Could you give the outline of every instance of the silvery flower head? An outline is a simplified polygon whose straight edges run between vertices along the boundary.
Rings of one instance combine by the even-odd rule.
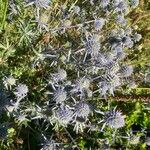
[[[112,128],[118,129],[119,128],[123,127],[125,124],[124,116],[122,116],[122,113],[118,111],[116,111],[116,108],[113,109],[104,113],[104,121],[106,124],[107,125],[111,127]]]
[[[51,0],[26,0],[26,2],[30,2],[26,5],[28,6],[34,4],[36,4],[34,5],[38,8],[42,8],[47,9],[49,7],[50,1]]]
[[[45,14],[40,15],[42,16],[37,16],[36,19],[37,24],[38,22],[38,27],[39,29],[43,29],[48,30],[48,19],[49,19],[47,15]]]
[[[101,46],[99,39],[100,38],[99,35],[95,34],[93,35],[87,35],[86,38],[87,39],[86,43],[85,47],[86,46],[87,53],[90,54],[90,55],[95,57],[96,56],[97,56]]]
[[[24,84],[19,84],[16,88],[15,94],[17,97],[17,99],[21,99],[25,97],[26,96],[27,96],[28,91],[28,87]]]
[[[114,48],[114,49],[116,53],[116,58],[119,60],[121,60],[125,58],[125,54],[123,50],[123,47],[120,45],[119,45]]]
[[[139,0],[131,0],[130,3],[131,7],[135,8],[136,7],[139,5]]]
[[[126,36],[122,38],[122,41],[124,45],[128,48],[132,48],[134,44],[132,40],[129,36]]]
[[[121,67],[119,71],[120,76],[122,77],[126,77],[131,76],[131,75],[133,72],[133,67],[131,66],[125,65]]]
[[[109,5],[110,1],[110,0],[100,0],[100,4],[102,8],[105,8]]]
[[[57,143],[53,140],[47,140],[46,142],[41,145],[43,145],[41,149],[39,150],[56,150],[59,145],[59,143]]]
[[[62,81],[66,79],[67,77],[67,72],[63,69],[59,69],[57,73],[52,74],[53,81],[56,82]]]
[[[99,18],[95,20],[94,24],[95,30],[101,30],[105,24],[106,20],[102,18]]]
[[[7,76],[9,77],[5,77],[3,80],[3,83],[7,89],[10,88],[12,88],[10,87],[16,84],[16,79],[14,77],[10,76]]]
[[[87,118],[90,112],[90,108],[88,104],[86,102],[82,101],[78,102],[77,102],[74,107],[74,113],[75,119],[77,117],[81,117],[85,119]]]
[[[75,86],[73,90],[73,92],[81,92],[81,93],[86,90],[87,91],[89,89],[90,85],[90,80],[88,78],[84,77],[79,79],[76,81],[76,82]]]
[[[106,81],[103,81],[99,82],[99,92],[102,96],[106,97],[107,93],[108,92],[110,88],[110,84]]]
[[[67,92],[63,90],[65,89],[63,88],[58,88],[54,93],[54,98],[53,99],[56,103],[57,105],[58,103],[61,104],[66,100],[67,96]]]
[[[125,0],[114,0],[115,11],[116,10],[118,12],[128,13],[128,8],[127,1]]]
[[[116,22],[122,25],[122,26],[126,26],[127,23],[123,15],[118,15],[120,16],[117,16]]]
[[[141,34],[135,33],[133,36],[133,38],[135,42],[139,42],[140,41],[142,37]]]
[[[65,106],[60,106],[58,109],[54,110],[54,116],[57,122],[59,122],[59,124],[61,124],[63,126],[67,126],[67,124],[71,121],[73,116],[73,112],[69,107]]]

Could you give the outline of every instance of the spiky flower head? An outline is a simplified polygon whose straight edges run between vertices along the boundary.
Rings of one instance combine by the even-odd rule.
[[[36,6],[37,7],[41,8],[45,8],[45,9],[49,7],[50,1],[51,0],[34,0],[34,2]]]
[[[81,117],[85,119],[87,118],[90,113],[90,109],[89,105],[85,102],[84,101],[80,101],[79,103],[78,101],[74,107],[74,113],[75,119],[77,117]]]
[[[102,8],[105,8],[109,5],[110,1],[110,0],[100,0],[100,4]]]
[[[131,76],[131,75],[133,72],[133,67],[131,66],[125,65],[121,67],[119,71],[120,76],[122,77],[126,77]]]
[[[81,78],[78,80],[77,81],[76,88],[81,91],[84,89],[89,89],[90,84],[90,80],[88,78],[84,77],[82,78]]]
[[[53,140],[47,140],[46,142],[41,145],[43,145],[41,149],[39,150],[56,150],[59,145],[59,143],[57,143]]]
[[[10,76],[3,78],[3,83],[7,89],[10,88],[12,88],[10,87],[16,84],[16,79],[14,77]]]
[[[130,1],[131,7],[133,7],[134,8],[138,6],[139,4],[139,0],[132,0]]]
[[[95,20],[94,24],[95,30],[101,30],[105,24],[106,20],[102,18],[99,18]]]
[[[63,126],[67,126],[67,124],[71,121],[73,116],[73,112],[69,107],[65,106],[60,106],[58,109],[54,110],[54,116],[57,122],[59,122],[59,124],[61,124]]]
[[[128,48],[132,48],[134,44],[132,40],[129,36],[126,36],[122,38],[122,41],[124,45]]]
[[[122,26],[126,26],[126,22],[127,23],[123,15],[118,15],[120,16],[117,16],[116,22],[122,25]]]
[[[14,92],[17,97],[17,99],[21,99],[27,96],[28,91],[28,87],[24,84],[20,84],[16,87],[16,91]]]
[[[111,127],[112,128],[118,129],[119,128],[123,127],[125,124],[124,116],[122,116],[122,113],[118,111],[117,112],[115,107],[114,109],[108,111],[104,113],[104,121],[106,124],[107,125]]]
[[[86,40],[87,40],[85,45],[86,47],[87,53],[90,54],[90,55],[95,57],[96,56],[97,56],[101,46],[99,39],[100,38],[99,35],[95,34],[93,35],[88,35],[86,36]]]
[[[57,105],[58,103],[61,104],[66,100],[67,96],[67,92],[63,90],[65,89],[62,88],[57,88],[59,89],[55,91],[53,100],[56,102]]]
[[[59,69],[57,73],[52,74],[53,80],[55,82],[57,82],[65,80],[67,77],[67,72],[63,69]]]
[[[127,1],[125,0],[114,0],[114,6],[116,11],[119,12],[126,13],[124,14],[128,13],[128,8]]]
[[[142,37],[141,34],[135,33],[133,36],[133,38],[135,42],[139,42],[140,41]]]

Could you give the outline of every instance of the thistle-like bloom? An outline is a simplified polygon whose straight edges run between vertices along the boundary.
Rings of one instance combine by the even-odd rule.
[[[65,106],[61,106],[55,110],[54,110],[53,114],[54,112],[54,119],[55,121],[54,122],[58,123],[57,122],[63,126],[67,126],[67,124],[71,121],[73,116],[73,112],[69,107]]]
[[[84,77],[79,79],[75,82],[77,83],[75,84],[73,89],[72,92],[80,92],[82,96],[84,93],[84,91],[89,91],[90,84],[90,80],[88,78]]]
[[[27,2],[30,2],[26,5],[28,6],[34,4],[36,4],[34,5],[38,8],[42,8],[47,9],[49,7],[50,1],[51,0],[27,0]]]
[[[105,118],[98,123],[104,123],[102,129],[103,130],[105,126],[106,125],[110,126],[112,128],[117,129],[123,127],[125,125],[125,121],[124,118],[126,117],[122,116],[122,113],[118,111],[116,111],[116,106],[115,108],[106,112],[96,111],[98,113],[102,114],[104,117]]]
[[[95,20],[94,24],[95,30],[101,30],[105,24],[106,20],[102,18],[99,18]]]
[[[126,26],[126,22],[127,23],[123,15],[118,15],[120,16],[117,16],[116,22],[122,25],[122,26]]]
[[[122,38],[122,41],[124,45],[128,48],[132,48],[134,44],[132,40],[129,36],[126,36]]]
[[[7,89],[10,88],[11,90],[11,86],[12,86],[16,84],[16,79],[14,77],[10,76],[7,76],[9,77],[5,77],[3,80],[3,83]]]
[[[67,92],[66,91],[65,92],[63,88],[59,88],[59,89],[55,91],[53,100],[56,102],[57,105],[58,103],[61,104],[66,100],[67,96]]]
[[[109,5],[110,1],[110,0],[100,0],[100,4],[102,8],[105,8]]]
[[[115,9],[117,12],[128,13],[128,8],[127,1],[125,0],[114,0],[114,3]]]
[[[141,34],[135,33],[133,36],[133,38],[135,42],[139,42],[140,41],[142,37]]]
[[[43,145],[41,149],[39,150],[56,150],[59,145],[59,143],[57,143],[53,140],[47,140],[46,142],[41,145]]]
[[[133,7],[134,8],[138,6],[139,4],[139,0],[132,0],[130,1],[131,7]]]
[[[16,91],[14,92],[17,97],[17,99],[22,99],[27,96],[28,91],[28,87],[24,84],[20,84],[16,87]]]
[[[107,112],[106,111],[104,118],[105,116],[105,123],[111,127],[114,128],[118,129],[119,128],[123,127],[125,124],[124,116],[122,116],[122,113],[118,111],[115,110],[117,109],[112,109],[114,110],[111,110]]]
[[[67,73],[64,69],[60,69],[59,68],[58,73],[56,73],[52,74],[53,81],[56,83],[57,82],[65,80],[67,77]]]
[[[36,22],[38,22],[38,28],[40,29],[44,29],[48,31],[48,19],[49,19],[47,15],[45,14],[40,15],[42,16],[37,16],[36,18]]]
[[[80,117],[86,119],[87,119],[88,116],[90,112],[90,108],[88,104],[83,101],[79,101],[81,102],[77,102],[74,107],[74,114],[75,118]]]
[[[91,37],[91,35],[87,35],[86,40],[87,40],[86,43],[85,47],[86,46],[87,53],[91,55],[92,56],[96,57],[98,54],[101,47],[101,45],[99,40],[99,36],[96,34],[92,35]]]
[[[125,65],[121,67],[119,71],[119,75],[122,77],[126,77],[131,76],[131,75],[133,72],[133,68],[134,67]]]

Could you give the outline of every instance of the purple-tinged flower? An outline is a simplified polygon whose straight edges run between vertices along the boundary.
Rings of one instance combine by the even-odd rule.
[[[100,0],[100,4],[102,8],[105,8],[109,5],[110,1],[110,0]]]
[[[53,100],[57,103],[55,104],[61,104],[66,100],[67,96],[67,92],[63,90],[65,89],[63,88],[58,88],[54,93],[53,97],[54,96]]]
[[[116,52],[116,58],[120,60],[124,59],[125,58],[125,54],[123,50],[123,47],[120,45],[116,46],[114,49]]]
[[[17,99],[22,99],[27,96],[28,91],[28,87],[24,84],[20,84],[16,87],[16,91],[14,92],[17,97]]]
[[[135,8],[136,7],[139,5],[139,0],[131,0],[130,3],[131,7]]]
[[[97,31],[102,29],[105,24],[106,20],[102,18],[99,18],[95,20],[94,25],[96,31],[97,29]]]
[[[60,143],[58,143],[53,140],[47,140],[42,144],[42,148],[39,150],[56,150],[58,148],[59,144]]]
[[[77,102],[74,107],[74,114],[75,118],[80,117],[86,119],[88,116],[90,112],[90,108],[88,104],[83,101],[79,101],[81,102]]]
[[[51,0],[27,0],[27,2],[30,2],[26,5],[29,6],[33,4],[36,4],[34,5],[38,8],[42,8],[47,9],[49,7],[50,1]]]
[[[128,13],[129,10],[128,9],[127,1],[125,0],[114,0],[115,11],[116,10],[118,12]]]
[[[54,118],[56,119],[56,123],[57,122],[63,126],[67,126],[67,124],[71,121],[73,116],[73,112],[69,107],[65,106],[61,106],[55,110],[54,110],[53,114],[54,112]]]
[[[98,113],[102,114],[104,117],[105,118],[98,123],[102,123],[103,122],[104,123],[102,129],[102,131],[105,126],[106,125],[110,126],[112,128],[117,129],[123,127],[125,125],[125,121],[124,118],[126,117],[122,116],[122,113],[118,111],[116,111],[116,106],[115,108],[106,112],[96,111]]]
[[[75,92],[81,92],[81,96],[82,95],[84,91],[88,91],[90,86],[90,80],[88,78],[84,77],[80,78],[76,81],[76,82],[72,91],[73,92],[77,93]]]
[[[122,26],[126,26],[127,23],[123,15],[118,15],[120,16],[117,16],[116,22],[122,25]]]
[[[130,37],[128,36],[126,36],[122,38],[122,41],[125,46],[129,48],[132,48],[134,44],[134,43]]]
[[[133,72],[133,68],[134,67],[125,65],[121,67],[119,71],[119,75],[122,77],[127,77],[131,76],[131,75]]]
[[[67,77],[67,72],[63,69],[59,69],[57,73],[52,74],[53,81],[56,82],[62,81],[66,79]]]
[[[93,35],[87,35],[86,39],[87,41],[86,42],[86,46],[85,44],[87,52],[87,53],[94,57],[96,57],[98,54],[101,47],[101,45],[99,39],[100,38],[99,35],[95,34]]]

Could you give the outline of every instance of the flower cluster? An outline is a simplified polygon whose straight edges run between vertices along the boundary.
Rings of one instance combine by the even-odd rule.
[[[28,79],[36,76],[31,83],[31,91],[26,84],[20,83],[12,76],[4,77],[2,80],[5,90],[11,94],[12,99],[10,100],[3,90],[0,90],[0,112],[7,109],[8,113],[8,116],[13,116],[18,124],[26,123],[30,118],[40,129],[47,124],[45,131],[51,126],[53,129],[57,130],[61,128],[66,131],[69,126],[78,134],[80,132],[84,132],[85,129],[95,127],[95,130],[99,129],[103,130],[105,126],[109,127],[116,130],[125,126],[125,118],[120,111],[116,110],[116,107],[103,112],[99,111],[93,111],[97,105],[94,100],[104,99],[105,100],[110,96],[114,96],[118,90],[127,85],[129,86],[129,79],[132,80],[133,66],[128,64],[127,59],[127,51],[133,50],[135,43],[140,41],[142,36],[129,26],[127,15],[132,9],[138,6],[139,0],[89,0],[85,0],[82,2],[76,1],[72,5],[67,2],[64,4],[51,0],[27,0],[22,3],[24,4],[18,6],[11,2],[9,8],[11,21],[13,21],[13,15],[22,15],[19,19],[17,27],[17,34],[21,36],[19,39],[19,47],[26,45],[28,45],[26,50],[29,57],[29,64],[24,67],[33,66],[35,67],[31,68],[31,73]],[[51,140],[50,142],[46,140],[41,150],[52,149],[57,149],[58,144]],[[97,116],[97,112],[103,115],[103,119],[101,119],[96,127],[97,121],[94,117]],[[21,107],[23,103],[22,100],[29,95],[29,102],[23,102],[28,106]],[[149,74],[147,74],[144,81],[149,82]],[[22,6],[26,11],[20,14],[20,9]],[[29,13],[33,12],[32,16],[24,17],[25,15]],[[22,22],[20,18],[26,18],[28,22]],[[18,70],[15,73],[18,77],[20,72]],[[28,57],[19,57],[18,60],[20,60]],[[79,7],[80,3],[82,3],[84,7]],[[52,8],[54,8],[54,12],[50,12]],[[36,101],[31,98],[37,97]],[[35,61],[35,57],[39,57]],[[36,62],[40,59],[40,62]]]

